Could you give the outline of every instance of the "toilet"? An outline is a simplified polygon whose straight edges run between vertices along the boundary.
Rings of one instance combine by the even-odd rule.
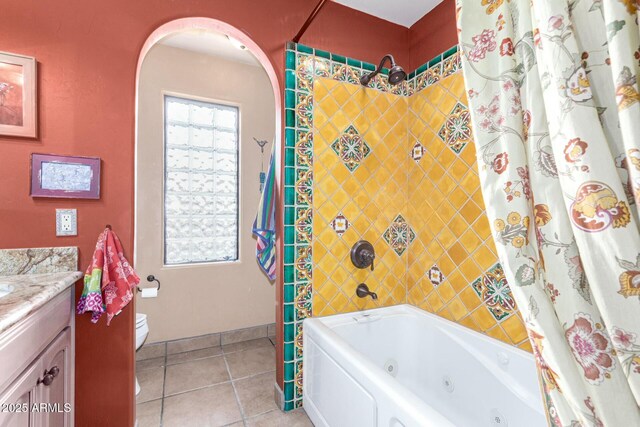
[[[136,352],[140,349],[144,343],[149,333],[149,330],[147,322],[147,315],[140,313],[136,313]],[[140,386],[136,375],[136,383],[135,390],[137,396],[140,392]]]

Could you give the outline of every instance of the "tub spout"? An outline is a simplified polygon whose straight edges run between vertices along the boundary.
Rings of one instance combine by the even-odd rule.
[[[362,284],[359,284],[356,290],[356,295],[360,298],[365,298],[366,296],[370,296],[373,300],[377,300],[377,295],[375,292],[371,292],[368,287],[365,283],[360,283]]]

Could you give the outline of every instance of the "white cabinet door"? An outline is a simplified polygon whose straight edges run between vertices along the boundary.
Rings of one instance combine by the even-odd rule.
[[[67,427],[71,425],[71,394],[72,386],[71,382],[74,376],[70,375],[72,370],[71,361],[71,330],[67,327],[51,344],[39,358],[42,369],[40,383],[38,390],[38,405],[42,422],[40,427]]]
[[[0,427],[41,427],[39,414],[32,412],[33,405],[37,403],[38,382],[41,372],[41,365],[39,360],[37,360],[25,370],[5,391],[0,393]]]

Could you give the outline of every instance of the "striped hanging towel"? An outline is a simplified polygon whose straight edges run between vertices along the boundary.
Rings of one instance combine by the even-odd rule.
[[[272,147],[268,171],[261,196],[257,215],[253,225],[253,233],[257,238],[257,248],[256,255],[259,265],[271,281],[275,280],[276,276],[276,257],[275,234],[276,229],[275,212],[275,205],[276,201],[275,192],[275,142]]]
[[[96,324],[103,313],[107,312],[107,325],[109,325],[114,316],[118,315],[122,310],[133,298],[133,291],[140,280],[136,273],[124,256],[122,244],[116,234],[107,227],[99,236],[91,263],[85,272],[84,281],[84,290],[77,304],[76,313],[81,314],[88,312],[92,313],[91,321]]]

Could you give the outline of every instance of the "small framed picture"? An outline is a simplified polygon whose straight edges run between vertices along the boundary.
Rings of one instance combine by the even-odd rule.
[[[35,58],[0,52],[0,135],[36,138],[37,134],[37,105],[36,101],[37,91],[36,62]]]
[[[33,153],[31,159],[31,197],[38,197],[92,199],[100,199],[100,158],[92,157],[63,156]]]

